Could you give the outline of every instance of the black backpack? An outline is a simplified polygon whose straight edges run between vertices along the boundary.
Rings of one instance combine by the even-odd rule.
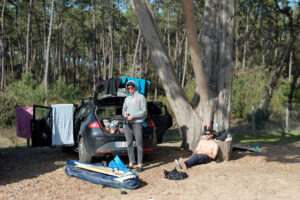
[[[164,170],[164,174],[166,179],[173,180],[180,180],[184,179],[188,177],[187,173],[179,171],[178,172],[176,168],[175,168],[171,171]]]

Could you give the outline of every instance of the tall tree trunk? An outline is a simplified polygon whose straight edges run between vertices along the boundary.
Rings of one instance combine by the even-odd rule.
[[[6,4],[6,0],[3,0],[2,14],[1,17],[1,39],[0,43],[1,53],[1,69],[2,67],[1,74],[1,91],[2,93],[4,89],[5,79],[5,54],[6,56],[4,45],[5,45],[4,42],[4,34],[5,36],[4,30],[5,32],[4,27],[4,23],[5,17],[4,19]]]
[[[138,51],[138,47],[140,43],[141,33],[141,31],[139,27],[139,31],[137,40],[134,54],[132,66],[132,77],[135,77],[135,64]]]
[[[242,68],[244,68],[246,64],[246,57],[249,39],[249,26],[250,10],[250,0],[249,0],[247,6],[247,10],[246,25],[245,37],[244,42],[243,58],[242,64]]]
[[[188,40],[186,36],[185,43],[185,51],[184,62],[184,66],[182,80],[181,86],[184,88],[185,78],[186,70],[187,66],[188,54]]]
[[[168,47],[168,54],[171,59],[171,51],[170,36],[170,9],[169,11],[170,7],[169,9],[170,3],[169,1],[168,5],[168,9],[167,13],[168,11],[167,24],[167,33]]]
[[[92,65],[94,73],[93,74],[93,91],[95,91],[96,87],[96,75],[97,71],[96,58],[96,34],[97,36],[96,27],[96,5],[95,1],[97,0],[93,0],[92,2],[93,10],[93,23],[92,21],[93,25],[93,53],[92,51],[93,56],[92,63],[93,63]]]
[[[30,36],[31,20],[32,4],[32,0],[30,0],[28,12],[27,27],[26,45],[26,57],[25,66],[25,70],[28,71],[29,65],[30,48]]]
[[[110,51],[109,58],[110,56],[109,63],[109,78],[112,78],[113,76],[114,59],[114,22],[113,18],[114,19],[112,11],[113,6],[113,2],[114,1],[110,0],[110,13],[111,17],[110,15],[108,22],[109,26],[108,25],[110,40]]]
[[[45,101],[44,103],[46,107],[48,104],[48,96],[47,98],[48,92],[48,83],[49,65],[50,47],[51,40],[52,26],[53,20],[54,4],[55,0],[52,0],[51,5],[51,13],[50,17],[49,30],[47,44],[47,49],[45,51],[45,57],[44,55],[45,63],[45,69],[44,78],[45,96]]]
[[[262,64],[265,65],[265,46],[264,42],[265,42],[263,27],[263,19],[264,15],[263,14],[262,7],[261,5],[260,22],[260,44],[261,48],[262,60]]]
[[[103,62],[103,70],[102,79],[105,80],[106,80],[107,76],[106,75],[106,70],[107,72],[106,68],[107,68],[106,62],[106,58],[105,41],[105,27],[106,29],[105,25],[106,21],[105,23],[105,1],[101,1],[101,7],[102,5],[101,12],[101,30],[102,28],[101,37],[102,50]]]
[[[233,63],[231,59],[233,42],[234,0],[223,0],[223,2],[207,0],[204,7],[208,8],[204,15],[207,22],[203,24],[204,39],[205,47],[204,55],[208,56],[207,60],[203,60],[203,66],[205,66],[205,73],[202,67],[202,57],[199,51],[199,46],[195,46],[194,43],[198,44],[197,35],[193,11],[193,0],[183,0],[184,13],[188,36],[190,53],[192,57],[197,86],[201,96],[200,104],[206,106],[199,109],[208,110],[208,113],[215,113],[214,120],[219,120],[220,126],[229,128],[232,74],[233,70]],[[170,59],[163,43],[163,41],[152,12],[148,0],[131,0],[133,8],[139,23],[144,38],[149,47],[152,61],[157,71],[166,95],[169,101],[171,107],[176,117],[177,122],[187,139],[186,147],[193,150],[200,136],[201,130],[198,129],[206,122],[206,116],[203,118],[206,113],[196,111],[192,107],[188,101],[176,75],[174,69],[171,65]],[[209,103],[213,100],[209,98],[213,97],[217,97],[216,107],[217,109],[212,112],[213,108]],[[214,90],[209,87],[208,82],[212,78],[217,83],[216,88],[212,87]],[[207,41],[213,41],[217,43],[215,49]],[[210,50],[214,52],[214,56],[207,54]],[[209,72],[217,77],[208,76]],[[201,63],[195,65],[195,59]],[[212,28],[216,33],[212,33]],[[216,22],[215,26],[211,25]],[[215,61],[216,58],[220,59]],[[210,67],[215,70],[209,69]]]
[[[13,57],[14,53],[12,49],[11,39],[8,40],[9,44],[9,50],[10,54],[9,52],[10,63],[11,71],[13,79],[14,79],[14,69],[13,66],[14,68],[13,61],[14,58]]]
[[[120,31],[120,35],[119,48],[119,75],[123,74],[122,73],[122,36]]]
[[[140,65],[140,74],[139,78],[145,78],[144,71],[144,62],[143,58],[144,52],[144,41],[143,37],[141,37],[140,42],[140,54],[139,52],[140,59],[139,57],[140,62],[139,67]]]

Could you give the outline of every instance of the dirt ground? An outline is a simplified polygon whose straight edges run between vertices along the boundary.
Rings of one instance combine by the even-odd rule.
[[[58,148],[52,148],[48,147],[42,148],[19,148],[12,150],[0,151],[0,199],[119,199],[136,199],[151,200],[178,199],[250,199],[260,199],[264,200],[269,199],[299,199],[300,193],[300,141],[292,143],[275,145],[267,144],[255,144],[261,147],[262,152],[258,153],[243,151],[233,151],[231,160],[227,162],[217,163],[214,162],[204,165],[195,166],[187,171],[189,178],[179,181],[168,180],[164,178],[163,169],[172,170],[175,166],[174,159],[180,156],[188,158],[190,153],[179,148],[181,142],[170,142],[159,145],[156,160],[145,163],[145,171],[138,174],[141,180],[140,188],[133,190],[126,190],[127,194],[120,194],[121,190],[108,187],[102,187],[102,185],[85,182],[76,178],[70,178],[64,174],[66,160],[71,159],[77,159],[77,155],[71,152],[67,153]],[[126,158],[121,157],[126,164]]]

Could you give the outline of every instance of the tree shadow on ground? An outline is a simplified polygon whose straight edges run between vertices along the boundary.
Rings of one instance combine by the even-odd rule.
[[[254,149],[257,145],[262,152],[253,152],[242,150],[233,149],[231,157],[231,160],[237,160],[247,156],[260,157],[264,157],[265,161],[269,162],[288,163],[300,163],[300,135],[290,134],[284,134],[281,129],[279,125],[270,127],[270,123],[268,126],[270,131],[271,129],[274,134],[267,134],[265,131],[259,132],[258,131],[256,136],[251,135],[251,126],[247,123],[242,123],[233,127],[230,131],[233,135],[233,145],[238,144],[244,146],[254,147]],[[174,162],[174,159],[180,157],[188,158],[192,153],[188,151],[185,151],[179,147],[165,147],[161,147],[161,151],[165,151],[167,155],[158,156],[158,158],[154,161],[158,161],[157,164],[151,166],[151,168],[165,164],[169,162]],[[174,129],[166,133],[166,138],[169,138],[171,142],[178,142],[181,138],[178,129]],[[248,140],[250,142],[243,142]]]
[[[23,148],[16,148],[9,151],[0,151],[0,185],[4,185],[21,181],[25,179],[31,179],[55,170],[64,166],[68,159],[77,159],[77,155],[74,153],[70,153],[64,152],[59,148],[44,147],[40,147],[30,148],[25,147]]]

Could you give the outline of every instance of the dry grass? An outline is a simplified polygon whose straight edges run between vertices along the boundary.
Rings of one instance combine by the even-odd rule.
[[[3,128],[1,129],[0,130],[0,150],[3,149],[14,147],[20,147],[28,145],[26,139],[18,137],[16,134],[16,128]]]

